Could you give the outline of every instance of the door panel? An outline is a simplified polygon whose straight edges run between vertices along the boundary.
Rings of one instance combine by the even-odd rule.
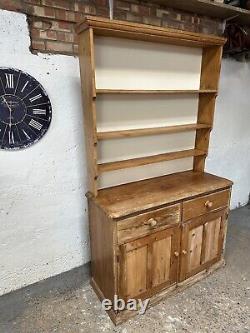
[[[191,220],[183,224],[182,229],[181,252],[181,260],[179,277],[179,281],[182,281],[209,267],[221,258],[223,247],[224,233],[227,210],[222,210],[220,211],[214,212]]]
[[[131,295],[136,295],[146,291],[147,287],[147,279],[146,281],[147,273],[147,246],[145,246],[131,251],[127,253],[126,258],[126,273],[127,279],[126,283],[127,287],[127,292],[128,296]]]
[[[219,239],[221,224],[221,217],[215,220],[205,223],[204,228],[204,238],[205,236],[204,242],[205,240],[204,257],[202,263],[205,263],[213,259],[218,255],[219,245]]]
[[[154,287],[167,281],[170,279],[171,254],[171,236],[165,238],[161,240],[155,241],[153,244],[153,248],[152,253],[153,251],[152,259],[153,263],[152,272],[152,286]]]
[[[153,233],[148,236],[120,245],[119,250],[121,254],[119,262],[119,296],[125,300],[129,298],[145,298],[164,288],[177,282],[177,273],[180,245],[180,227],[176,226],[168,229]]]
[[[188,234],[188,246],[189,252],[188,259],[189,257],[188,264],[188,271],[192,271],[192,270],[197,268],[200,265],[202,248],[202,247],[203,226],[204,225],[202,225],[198,227],[190,230]]]

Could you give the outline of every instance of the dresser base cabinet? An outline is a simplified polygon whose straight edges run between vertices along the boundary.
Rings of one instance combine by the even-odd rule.
[[[119,186],[113,188],[102,190],[96,198],[88,194],[92,261],[91,266],[92,277],[91,284],[101,300],[105,299],[114,300],[115,295],[126,302],[130,299],[150,299],[150,307],[167,295],[181,290],[206,276],[224,264],[223,253],[228,215],[230,196],[232,183],[228,180],[205,173],[191,172],[184,172],[153,179]],[[118,324],[135,315],[137,311],[117,311],[108,311],[113,323]],[[160,180],[161,186],[157,186]]]

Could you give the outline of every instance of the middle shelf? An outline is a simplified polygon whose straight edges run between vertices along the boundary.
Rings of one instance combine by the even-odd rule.
[[[119,161],[111,162],[104,163],[98,164],[98,172],[99,174],[105,172],[117,170],[127,168],[142,166],[144,165],[156,163],[189,157],[200,156],[205,156],[206,152],[196,149],[190,149],[186,150],[171,152],[155,155],[136,158]]]
[[[97,139],[100,140],[131,137],[136,137],[149,135],[153,135],[173,133],[177,133],[196,130],[203,129],[211,129],[211,126],[206,124],[185,124],[183,125],[168,126],[160,127],[147,128],[137,129],[122,130],[116,131],[108,131],[98,132],[97,135]]]

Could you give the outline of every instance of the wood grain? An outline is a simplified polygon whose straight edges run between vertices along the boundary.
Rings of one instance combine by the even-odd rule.
[[[196,156],[201,156],[205,154],[204,152],[196,149],[188,149],[190,150],[185,150],[173,152],[166,153],[155,155],[137,158],[130,159],[121,161],[110,162],[99,164],[98,165],[98,172],[99,174],[105,172],[117,170],[127,168],[129,168],[141,166],[149,164],[157,163],[165,161],[169,161],[173,160]]]
[[[81,33],[79,37],[79,52],[80,72],[81,76],[82,98],[83,107],[84,123],[84,128],[86,151],[86,157],[88,181],[88,190],[92,192],[96,197],[97,193],[97,187],[96,180],[98,172],[97,171],[97,153],[96,149],[97,141],[96,118],[96,110],[94,98],[96,96],[95,87],[95,73],[94,60],[93,37],[93,30],[89,29]]]
[[[197,196],[207,194],[224,188],[228,188],[232,186],[232,182],[226,179],[222,178],[206,173],[187,171],[165,176],[118,186],[111,188],[100,190],[96,199],[97,204],[112,218],[120,218],[127,215],[140,212],[144,210],[155,208],[160,206],[187,199]]]
[[[153,252],[152,259],[152,267],[153,265],[152,274],[152,286],[154,287],[163,283],[169,280],[170,279],[171,257],[171,248],[172,246],[171,241],[172,241],[171,237],[167,237],[163,239],[155,242],[153,244],[152,254]]]
[[[188,251],[187,249],[188,265],[187,269],[189,273],[190,272],[200,266],[201,256],[202,245],[203,237],[202,239],[203,231],[203,225],[201,225],[189,231],[188,238]]]
[[[188,124],[184,125],[180,125],[170,126],[160,127],[148,128],[138,129],[122,130],[118,131],[98,132],[97,135],[97,139],[100,140],[114,139],[118,138],[137,137],[151,135],[167,134],[185,132],[196,130],[206,129],[210,129],[211,127],[210,125],[204,124]]]
[[[216,94],[218,90],[213,89],[209,89],[191,90],[139,90],[111,89],[96,89],[96,93],[97,95],[102,94],[156,94],[175,95],[181,94],[187,95],[192,94]]]
[[[229,203],[230,195],[230,190],[224,190],[226,191],[222,191],[209,195],[200,197],[196,199],[188,200],[183,203],[183,221],[185,221],[212,211],[227,207]],[[206,203],[211,201],[212,205],[213,206],[207,208]]]
[[[219,46],[217,47],[203,48],[202,61],[201,72],[200,85],[200,89],[213,89],[218,90],[219,79],[221,67],[221,61],[223,48]],[[203,123],[208,125],[212,128],[214,117],[215,101],[216,95],[206,94],[199,96],[199,101],[197,121],[199,123]],[[203,151],[207,153],[208,152],[210,136],[210,130],[204,129],[196,132],[195,148]],[[203,156],[198,156],[194,158],[193,167],[194,171],[204,171],[207,154]]]
[[[223,242],[225,235],[224,227],[226,219],[227,208],[219,211],[209,213],[193,219],[188,222],[185,222],[182,227],[181,253],[181,257],[179,273],[179,281],[182,281],[213,265],[215,263],[221,259],[223,251]]]
[[[197,33],[153,26],[137,23],[127,22],[129,21],[110,20],[105,18],[90,16],[86,16],[84,20],[76,26],[76,32],[79,33],[91,27],[94,30],[95,34],[106,36],[110,36],[140,40],[158,42],[167,43],[175,45],[180,45],[197,47],[201,47],[217,45],[224,45],[227,39],[213,35],[208,35]]]
[[[89,198],[88,202],[89,208],[90,235],[91,245],[91,274],[97,284],[102,291],[106,298],[113,299],[114,294],[117,293],[116,254],[116,249],[114,245],[116,241],[116,224],[109,220],[102,210],[97,206],[93,200]]]
[[[119,244],[148,235],[155,231],[159,231],[165,229],[181,222],[181,209],[180,204],[177,204],[166,207],[158,209],[134,216],[117,222],[117,240]],[[156,225],[152,226],[148,223],[152,219],[156,221]]]
[[[202,263],[207,262],[213,259],[218,255],[219,247],[219,239],[221,224],[221,217],[218,218],[212,221],[205,223],[204,227],[205,237],[204,242],[205,240],[204,251],[204,257]]]

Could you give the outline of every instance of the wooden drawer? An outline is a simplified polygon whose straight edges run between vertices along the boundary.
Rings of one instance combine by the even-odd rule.
[[[156,231],[159,231],[175,224],[180,223],[181,213],[180,204],[176,204],[174,205],[158,209],[145,213],[117,222],[117,236],[119,244],[126,242],[129,240],[138,238],[149,234]]]
[[[230,194],[230,190],[225,190],[223,191],[204,196],[194,199],[183,202],[183,221],[189,220],[193,218],[207,213],[221,208],[226,207],[229,205]]]

